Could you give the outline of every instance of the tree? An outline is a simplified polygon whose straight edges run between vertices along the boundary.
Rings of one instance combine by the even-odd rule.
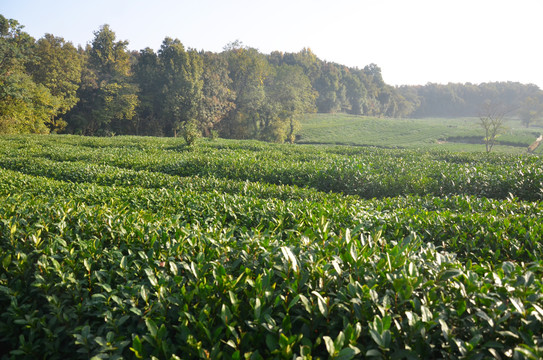
[[[81,73],[82,69],[81,58],[76,49],[70,42],[66,43],[63,38],[57,37],[47,33],[45,36],[37,41],[34,51],[34,57],[27,67],[32,75],[33,79],[36,83],[44,85],[55,99],[58,105],[57,110],[52,112],[51,117],[46,123],[51,131],[56,132],[63,130],[67,124],[60,117],[76,105],[78,101],[77,92],[81,79]]]
[[[116,133],[123,133],[127,127],[124,121],[129,121],[134,117],[136,108],[138,104],[137,87],[131,81],[131,75],[130,56],[126,49],[128,42],[124,41],[115,41],[115,34],[107,24],[94,33],[95,37],[91,45],[87,47],[84,55],[85,63],[85,69],[82,73],[82,81],[78,96],[81,100],[67,116],[70,130],[88,135],[106,135]]]
[[[493,147],[496,143],[496,139],[503,130],[503,125],[505,116],[509,111],[505,110],[503,107],[491,102],[492,101],[486,101],[483,105],[479,116],[480,124],[485,132],[484,143],[485,141],[486,152],[491,152]]]
[[[535,97],[527,97],[522,104],[518,112],[522,124],[527,128],[534,122],[539,118],[540,118],[543,113],[543,104],[538,97],[534,96]],[[543,98],[543,96],[540,97]]]
[[[7,19],[0,14],[0,133],[49,133],[45,123],[49,118],[55,114],[59,106],[58,101],[44,85],[35,83],[31,76],[27,72],[26,65],[32,58],[32,49],[35,40],[22,30],[23,28],[16,20]]]
[[[325,63],[321,69],[320,77],[315,81],[315,89],[318,93],[317,103],[318,111],[322,113],[334,113],[340,111],[346,101],[346,89],[342,82],[341,73],[337,66],[332,63]]]
[[[265,125],[262,131],[261,138],[268,141],[281,142],[287,141],[294,142],[296,133],[299,129],[299,121],[303,114],[315,111],[316,92],[314,91],[308,78],[299,66],[282,65],[275,68],[274,74],[271,78],[266,89],[267,99],[267,113],[263,120]]]
[[[346,96],[350,106],[349,111],[352,114],[359,115],[363,115],[364,105],[366,101],[367,93],[363,80],[364,80],[364,75],[362,71],[355,69],[345,73],[344,78],[344,82],[346,89]]]
[[[139,101],[134,120],[134,132],[139,135],[164,136],[164,126],[161,118],[162,110],[162,100],[161,95],[163,84],[161,78],[161,73],[159,67],[157,54],[151,48],[146,48],[134,55],[133,77],[139,89],[138,97]]]
[[[228,45],[222,55],[227,59],[229,76],[232,81],[231,87],[236,95],[235,102],[235,111],[231,111],[221,123],[221,133],[227,137],[243,139],[252,138],[259,138],[262,129],[265,125],[262,116],[264,110],[263,106],[266,98],[265,83],[270,76],[271,68],[265,56],[259,53],[256,49],[245,47],[238,41]]]
[[[178,39],[172,39],[167,37],[163,42],[158,53],[158,58],[160,66],[162,85],[162,92],[163,120],[166,125],[166,132],[177,136],[177,132],[183,128],[187,122],[197,120],[200,106],[202,99],[202,89],[203,85],[202,76],[202,60],[196,51],[185,51],[184,47]]]
[[[46,134],[50,131],[45,124],[56,112],[58,105],[56,98],[52,96],[47,88],[40,84],[36,84],[29,75],[21,72],[17,72],[12,74],[4,80],[2,85],[9,89],[9,93],[2,94],[0,101],[0,134],[20,134],[31,133]]]
[[[203,72],[202,76],[203,82],[203,86],[202,90],[203,96],[198,117],[201,130],[206,136],[210,136],[212,130],[220,121],[224,119],[229,112],[235,109],[235,103],[236,95],[234,91],[230,89],[232,81],[228,75],[228,64],[225,58],[215,53],[206,52],[201,54],[203,61]]]
[[[21,29],[25,28],[13,19],[8,19],[1,15],[0,16],[0,79],[2,87],[6,86],[3,82],[8,76],[15,72],[19,72],[24,70],[24,65],[30,59],[32,47],[34,44],[34,39]]]

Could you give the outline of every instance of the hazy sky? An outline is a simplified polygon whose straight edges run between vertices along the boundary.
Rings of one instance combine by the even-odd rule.
[[[186,47],[220,52],[227,43],[238,40],[267,54],[274,50],[296,52],[307,46],[321,59],[359,68],[374,62],[381,67],[384,80],[391,85],[460,82],[516,81],[524,83],[534,83],[543,89],[543,0],[293,0],[150,0],[0,0],[0,15],[18,20],[33,37],[38,38],[49,32],[77,45],[90,42],[101,25],[108,23],[121,40],[129,40],[129,49],[138,50],[148,47],[158,50],[163,39],[167,36],[180,39]]]

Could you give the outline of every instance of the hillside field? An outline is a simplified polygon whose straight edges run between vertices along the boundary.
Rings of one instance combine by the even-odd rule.
[[[0,137],[0,359],[122,359],[357,359],[543,359],[543,160],[538,155],[447,151],[431,147],[398,149],[351,146],[277,145],[253,141],[201,140],[191,148],[177,138],[122,137],[103,138],[53,135]],[[394,147],[413,140],[396,138]],[[301,140],[308,139],[309,127],[304,127]],[[387,134],[371,141],[383,142]]]
[[[376,118],[343,114],[307,114],[301,123],[301,129],[297,142],[301,144],[325,144],[363,146],[375,146],[389,148],[417,148],[459,151],[481,152],[485,150],[483,129],[478,118],[440,118],[406,119]],[[518,154],[526,153],[527,147],[536,140],[539,135],[543,133],[543,128],[539,127],[526,128],[521,125],[519,120],[505,120],[504,125],[504,132],[498,138],[494,151]],[[541,154],[543,150],[541,147],[535,152]]]

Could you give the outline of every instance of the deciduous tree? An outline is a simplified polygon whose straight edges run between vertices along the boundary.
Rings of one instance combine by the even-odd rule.
[[[202,100],[202,89],[203,85],[202,76],[202,60],[196,51],[192,50],[187,51],[179,40],[166,37],[164,40],[158,53],[158,58],[160,67],[162,83],[162,90],[163,120],[166,125],[166,131],[176,136],[178,131],[182,129],[187,122],[197,120],[199,108]]]
[[[264,126],[264,120],[261,116],[266,95],[265,90],[265,83],[269,76],[271,68],[266,58],[254,48],[250,48],[243,46],[239,41],[228,45],[222,55],[227,59],[228,64],[229,76],[232,81],[232,90],[236,93],[235,106],[236,110],[228,114],[221,125],[221,132],[227,137],[244,139],[249,138],[259,138],[261,130]]]
[[[503,124],[505,116],[509,111],[505,110],[501,105],[494,103],[488,100],[483,105],[479,116],[480,124],[485,132],[484,140],[486,148],[486,152],[491,152],[497,138],[504,129]]]
[[[162,110],[162,101],[161,99],[162,83],[157,54],[150,48],[146,48],[134,55],[135,63],[133,67],[133,77],[139,89],[138,97],[139,101],[134,120],[134,129],[136,134],[141,135],[161,136],[165,135],[161,117]]]
[[[299,121],[303,114],[313,112],[316,110],[315,102],[316,98],[316,92],[314,91],[308,78],[299,66],[282,65],[275,68],[274,74],[271,78],[266,92],[267,97],[268,109],[265,120],[265,127],[263,128],[261,138],[268,141],[281,142],[287,141],[294,142],[296,134],[300,126]]]
[[[541,97],[534,96],[526,98],[518,110],[518,114],[521,120],[521,123],[526,127],[528,127],[542,116],[543,112],[543,104],[540,99],[543,99],[543,95],[539,96]]]
[[[33,78],[36,83],[44,85],[56,99],[58,107],[54,113],[46,124],[52,132],[62,131],[67,123],[60,117],[76,105],[78,101],[77,92],[81,79],[81,74],[82,68],[81,57],[74,46],[69,42],[65,42],[63,38],[57,37],[47,33],[44,37],[38,40],[34,49],[34,55],[27,67]]]
[[[201,54],[203,61],[203,70],[202,77],[203,81],[202,94],[203,95],[198,117],[200,128],[206,136],[210,136],[212,129],[222,120],[226,117],[229,112],[235,109],[235,102],[236,96],[235,92],[231,89],[232,81],[228,75],[228,63],[224,57],[214,53],[207,52]]]
[[[16,20],[7,19],[0,14],[0,133],[47,133],[48,129],[45,124],[56,112],[59,107],[58,99],[53,96],[47,87],[41,84],[37,84],[27,72],[25,65],[31,61],[34,39],[22,30],[23,28]]]
[[[79,132],[88,135],[107,135],[117,132],[122,133],[127,126],[123,126],[123,121],[131,120],[134,116],[136,107],[138,103],[137,88],[131,81],[130,74],[130,57],[127,51],[127,41],[116,41],[116,35],[108,25],[103,25],[96,33],[91,45],[87,48],[85,56],[86,62],[79,97],[83,100],[68,116],[72,131]]]

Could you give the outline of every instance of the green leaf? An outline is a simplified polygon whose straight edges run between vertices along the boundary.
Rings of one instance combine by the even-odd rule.
[[[370,333],[370,334],[372,338],[378,346],[383,347],[384,347],[384,342],[382,337],[380,333],[374,329],[369,329]]]
[[[137,315],[137,316],[141,316],[143,315],[142,311],[138,308],[134,307],[132,307],[130,308],[130,312],[131,312]]]
[[[267,334],[265,339],[266,343],[267,346],[271,353],[272,352],[280,347],[279,346],[277,339],[271,334]]]
[[[390,329],[391,323],[392,325],[392,319],[390,315],[387,315],[382,318],[382,330],[386,330]]]
[[[370,349],[372,350],[368,350],[365,355],[367,357],[382,357],[382,353],[379,350],[375,349]]]
[[[176,263],[172,261],[169,262],[170,272],[171,270],[172,274],[177,275],[179,270],[178,271],[178,267]]]
[[[87,258],[85,258],[83,262],[84,264],[85,269],[86,267],[87,272],[91,272],[91,266],[92,268],[91,264]]]
[[[232,320],[232,314],[229,308],[224,304],[222,304],[220,315],[222,320],[225,325],[228,325]]]
[[[121,326],[122,325],[129,319],[130,319],[130,316],[128,315],[124,315],[126,316],[122,316],[117,322],[117,326]]]
[[[286,348],[290,344],[289,339],[285,334],[281,333],[280,332],[279,339],[279,344],[282,349]]]
[[[489,315],[484,312],[479,310],[479,311],[476,312],[476,315],[487,322],[488,322],[488,326],[493,327],[494,327],[494,320],[488,316]]]
[[[105,291],[109,293],[110,292],[112,292],[112,290],[111,286],[107,283],[100,283],[99,286],[101,286]]]
[[[167,330],[165,325],[163,323],[158,330],[157,334],[157,338],[160,339],[164,339],[167,333]]]
[[[338,349],[342,349],[344,345],[345,339],[345,335],[342,330],[340,332],[336,338],[336,339],[334,342],[335,348]]]
[[[107,341],[101,337],[100,336],[96,336],[98,337],[95,337],[94,341],[99,345],[103,347],[106,347],[107,345]]]
[[[130,349],[135,355],[138,359],[142,359],[144,355],[143,353],[143,349],[141,341],[137,335],[135,335],[133,339],[132,346]]]
[[[519,312],[522,314],[526,313],[525,312],[525,309],[523,304],[519,299],[512,297],[509,298],[513,305],[517,310]]]
[[[534,283],[535,279],[535,278],[534,274],[530,271],[529,271],[523,276],[524,280],[524,285],[527,287],[531,286]]]
[[[96,293],[98,294],[94,294],[91,296],[92,300],[98,303],[102,302],[106,302],[107,298],[103,293]]]
[[[312,311],[311,303],[310,302],[307,297],[306,297],[302,294],[297,294],[300,296],[300,300],[301,300],[304,307],[307,313],[311,313]]]
[[[128,269],[127,268],[127,257],[125,256],[123,256],[120,263],[120,268],[124,270]]]
[[[456,308],[456,312],[458,316],[460,316],[465,312],[467,308],[467,304],[465,300],[463,299],[462,299],[458,301]]]
[[[119,305],[122,305],[123,303],[122,299],[119,296],[115,295],[111,295],[111,299],[116,303]]]
[[[196,265],[195,263],[191,261],[190,268],[190,270],[196,279],[200,278],[199,277],[198,271],[197,270]]]
[[[543,309],[541,307],[534,303],[533,305],[532,303],[532,305],[537,312],[542,316],[543,316]]]
[[[149,297],[149,293],[147,289],[144,285],[142,285],[140,290],[140,294],[143,300],[147,303],[148,303]]]
[[[153,270],[149,268],[147,268],[144,270],[148,278],[151,285],[156,287],[158,284],[158,282]]]
[[[297,304],[300,299],[300,294],[297,294],[290,302],[287,308],[289,310],[295,305]]]
[[[515,348],[515,352],[521,353],[523,355],[527,358],[530,359],[535,360],[539,360],[542,358],[536,353],[538,352],[534,349],[525,344],[521,344]]]
[[[441,326],[443,335],[446,340],[448,340],[449,334],[449,328],[445,321],[443,319],[439,318],[438,321]]]
[[[337,357],[334,358],[337,360],[349,360],[353,359],[356,355],[360,353],[360,350],[357,348],[355,349],[348,347],[347,348],[343,348],[339,353]]]
[[[344,240],[345,238],[345,243],[348,244],[351,242],[351,232],[349,228],[345,229],[345,233]]]
[[[488,348],[488,350],[495,359],[500,360],[502,359],[498,351],[497,351],[493,348]]]
[[[312,294],[317,297],[317,302],[318,308],[321,314],[326,318],[328,315],[328,310],[325,299],[323,298],[321,294],[315,291],[312,291]]]
[[[424,322],[428,322],[432,320],[433,319],[433,315],[429,309],[429,308],[423,305],[421,307],[421,313],[422,321]]]
[[[458,269],[447,269],[439,274],[438,279],[442,281],[446,281],[462,274],[462,271]]]
[[[2,265],[4,269],[8,270],[8,268],[11,262],[11,254],[9,254],[5,256],[4,257],[2,260]]]
[[[323,336],[323,339],[325,343],[328,353],[332,356],[335,354],[335,348],[334,341],[328,336]]]
[[[332,264],[336,272],[340,277],[342,273],[342,271],[337,260],[335,258],[332,262]]]
[[[148,330],[154,339],[155,338],[157,337],[158,328],[156,324],[152,319],[148,318],[149,319],[145,319],[145,323],[147,327]]]
[[[254,313],[254,317],[256,320],[260,319],[261,311],[261,303],[260,298],[256,298],[255,301]]]
[[[292,252],[290,248],[285,246],[282,246],[281,249],[283,256],[287,262],[291,264],[293,270],[297,272],[298,270],[298,264],[297,260],[295,256]]]

